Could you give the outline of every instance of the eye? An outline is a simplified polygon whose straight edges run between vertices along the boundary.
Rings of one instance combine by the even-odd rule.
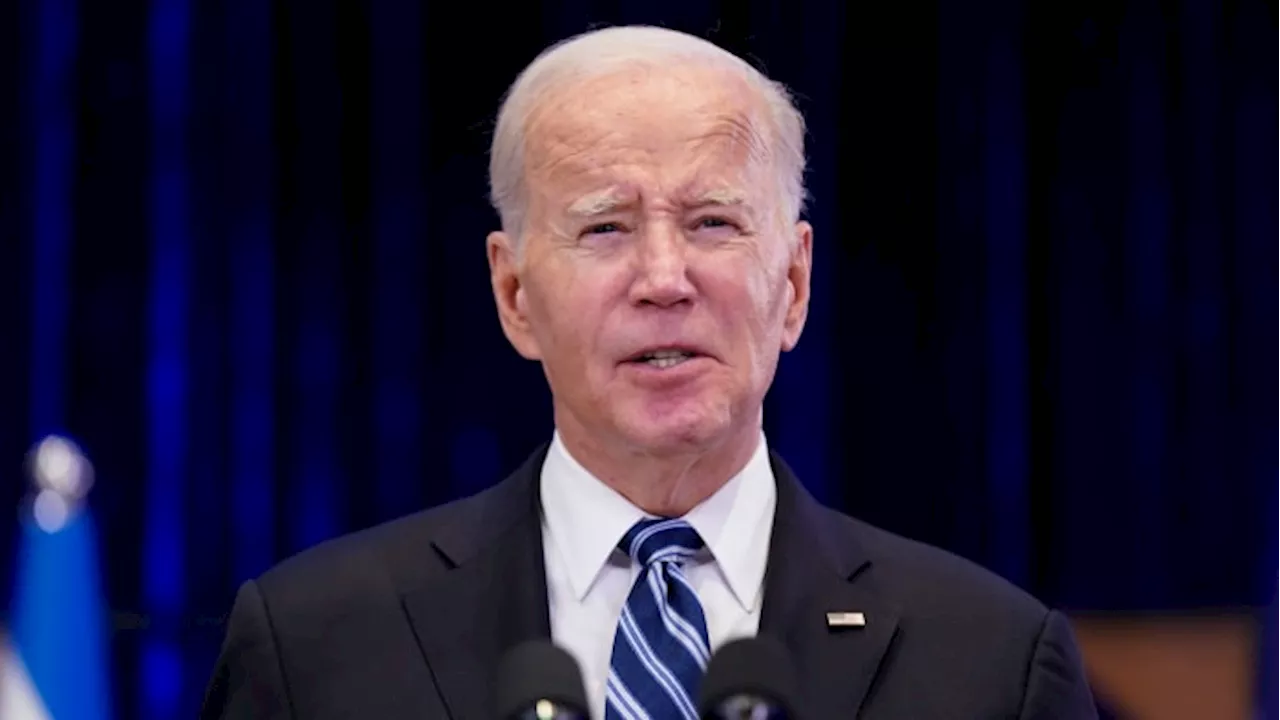
[[[594,235],[613,233],[622,231],[621,227],[618,223],[610,222],[589,226],[585,229],[584,234]]]
[[[707,216],[699,219],[696,224],[697,229],[707,229],[727,227],[732,227],[733,223],[724,218],[715,216]]]

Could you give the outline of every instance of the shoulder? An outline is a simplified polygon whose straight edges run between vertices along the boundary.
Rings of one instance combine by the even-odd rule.
[[[952,553],[893,533],[823,507],[822,532],[846,558],[853,558],[851,582],[867,591],[870,607],[889,612],[895,619],[893,660],[894,672],[880,680],[880,707],[913,707],[918,715],[957,713],[971,718],[1010,714],[1062,717],[1095,717],[1080,656],[1067,620],[1023,589],[978,564]],[[919,682],[926,678],[932,691],[926,698],[918,695]]]
[[[901,609],[904,618],[914,617],[973,625],[990,621],[996,625],[1040,632],[1049,615],[1049,609],[1034,597],[996,573],[954,553],[900,535],[824,505],[811,495],[782,457],[775,453],[770,455],[778,493],[774,542],[781,542],[786,553],[822,550],[842,576],[870,588],[886,602]],[[780,528],[786,528],[781,539],[775,532]]]
[[[547,448],[542,447],[502,481],[479,493],[320,543],[286,559],[257,578],[257,583],[267,599],[293,599],[314,605],[322,598],[391,589],[407,593],[464,558],[501,539],[508,528],[534,515],[536,476]]]
[[[977,563],[943,549],[910,539],[824,507],[831,525],[839,529],[835,534],[843,543],[856,544],[860,552],[869,562],[866,571],[879,592],[904,610],[904,615],[943,621],[960,620],[970,624],[995,626],[1023,633],[1038,634],[1050,611],[1043,603],[1011,582]]]
[[[405,516],[379,525],[320,543],[285,559],[256,578],[256,584],[273,616],[298,618],[318,612],[328,614],[356,603],[362,604],[391,598],[394,589],[406,578],[424,580],[446,568],[433,550],[432,538],[472,501],[468,499]]]
[[[477,528],[494,528],[495,506],[501,506],[509,482],[505,482],[472,496],[418,512],[320,543],[285,559],[256,578],[255,583],[273,617],[288,618],[302,623],[349,612],[364,611],[398,603],[401,595],[425,584],[452,567],[449,557],[442,550],[452,538],[477,537]]]

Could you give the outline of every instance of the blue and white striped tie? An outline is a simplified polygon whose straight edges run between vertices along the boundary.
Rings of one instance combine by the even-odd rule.
[[[681,519],[646,519],[632,527],[618,544],[642,569],[622,611],[615,636],[606,691],[605,720],[697,720],[696,702],[698,687],[710,656],[705,617],[699,600],[681,572],[681,565],[705,545],[695,530]]]

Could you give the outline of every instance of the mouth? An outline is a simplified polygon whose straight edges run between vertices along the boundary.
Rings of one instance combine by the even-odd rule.
[[[670,369],[699,357],[705,357],[705,354],[693,349],[677,347],[673,348],[657,348],[640,352],[627,359],[625,363],[642,365],[659,369]]]

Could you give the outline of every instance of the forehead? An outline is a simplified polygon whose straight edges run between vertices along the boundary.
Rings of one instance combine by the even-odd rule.
[[[699,178],[723,183],[766,163],[769,148],[762,102],[758,92],[738,74],[724,69],[694,66],[630,68],[562,87],[543,98],[526,125],[526,165],[530,181],[545,191],[567,190],[607,180],[647,185],[672,182],[686,184]]]

